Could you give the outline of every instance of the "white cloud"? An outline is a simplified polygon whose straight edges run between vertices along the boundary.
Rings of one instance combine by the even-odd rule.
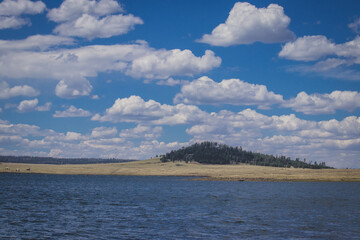
[[[114,36],[119,35],[125,34],[131,30],[134,29],[134,25],[139,24],[143,24],[143,21],[141,19],[130,14],[128,15],[115,15],[99,18],[89,15],[85,14],[79,18],[74,21],[68,22],[61,24],[54,29],[54,33],[56,33],[65,36],[73,36],[86,38],[90,39],[97,38],[106,38]]]
[[[228,46],[242,44],[250,44],[255,42],[272,43],[288,41],[294,39],[295,35],[287,28],[290,22],[290,18],[284,14],[284,8],[276,4],[271,4],[266,8],[257,8],[249,3],[245,2],[237,2],[230,12],[226,22],[219,25],[213,30],[211,34],[206,34],[198,41],[216,46]]]
[[[360,117],[351,116],[341,120],[332,119],[318,122],[299,119],[294,114],[278,116],[267,116],[250,109],[236,113],[224,110],[217,113],[207,113],[199,117],[194,124],[185,131],[193,137],[188,143],[171,142],[167,143],[156,140],[164,129],[159,126],[152,126],[140,124],[134,128],[120,130],[120,137],[116,137],[117,131],[116,127],[95,127],[88,135],[75,132],[58,133],[51,130],[42,130],[38,126],[22,124],[10,124],[9,122],[0,120],[0,141],[2,145],[16,147],[12,150],[0,149],[0,153],[5,153],[13,155],[24,155],[24,153],[40,153],[44,155],[62,157],[109,157],[143,159],[164,153],[198,141],[208,140],[221,142],[231,145],[241,146],[245,149],[269,154],[289,156],[293,158],[306,158],[310,161],[324,161],[336,167],[360,167]],[[139,137],[144,137],[145,141],[137,142]]]
[[[0,77],[19,78],[55,79],[60,81],[56,89],[56,94],[61,97],[68,98],[89,95],[92,88],[86,77],[95,77],[99,72],[118,71],[137,78],[147,77],[145,78],[165,79],[175,75],[189,76],[207,71],[219,66],[221,62],[221,58],[214,56],[213,51],[206,51],[204,55],[200,57],[194,56],[190,50],[181,50],[177,49],[171,50],[155,50],[142,42],[140,43],[125,45],[94,45],[71,49],[63,49],[39,52],[37,51],[18,51],[6,52],[0,56]]]
[[[29,14],[33,15],[34,14],[38,14],[43,12],[46,7],[42,1],[38,1],[34,2],[29,0],[5,0],[0,3],[0,29],[14,28],[18,28],[24,25],[29,25],[31,24],[29,20],[20,17],[20,15]]]
[[[306,114],[333,114],[337,110],[343,110],[352,111],[360,107],[360,96],[359,92],[353,91],[334,91],[329,94],[313,94],[309,95],[304,92],[300,92],[296,97],[286,101],[283,105],[285,107],[289,107],[293,109],[298,112],[302,112]]]
[[[355,63],[360,64],[360,36],[357,36],[354,40],[341,44],[336,44],[329,40],[325,36],[319,35],[316,36],[305,36],[297,39],[293,42],[289,42],[285,44],[279,54],[280,57],[293,60],[300,61],[313,61],[331,55],[339,57],[343,57],[347,59],[351,60]]]
[[[70,141],[75,141],[80,140],[85,138],[79,133],[75,132],[67,132],[65,136],[65,140]]]
[[[187,84],[190,82],[187,80],[181,80],[171,78],[164,80],[160,80],[155,83],[158,85],[169,86],[182,85]]]
[[[155,127],[152,127],[138,124],[135,128],[122,130],[120,134],[119,135],[120,137],[129,139],[134,138],[154,139],[159,138],[163,130],[163,128],[159,126]]]
[[[360,72],[353,66],[360,64],[360,36],[357,36],[354,40],[341,44],[336,44],[326,38],[325,36],[318,35],[316,36],[305,36],[297,39],[293,42],[286,43],[283,47],[279,54],[279,57],[299,61],[319,61],[313,65],[309,66],[304,65],[290,68],[291,71],[312,72],[328,77],[341,79],[358,80]]]
[[[188,104],[221,105],[221,104],[244,105],[257,105],[261,108],[268,108],[271,104],[283,103],[283,97],[280,95],[267,90],[267,87],[263,85],[252,84],[236,79],[221,80],[220,84],[205,76],[191,82],[182,86],[181,92],[175,96],[174,101],[176,103],[182,102]]]
[[[221,58],[215,56],[214,52],[210,50],[206,50],[204,55],[202,57],[198,57],[194,56],[190,50],[184,50],[175,49],[171,50],[161,50],[150,52],[133,60],[130,67],[126,72],[126,74],[136,78],[140,78],[142,77],[150,79],[164,79],[168,78],[173,75],[177,76],[182,75],[190,76],[211,70],[213,68],[218,67],[221,63]]]
[[[52,104],[49,102],[42,106],[38,106],[39,100],[36,98],[32,100],[25,100],[21,101],[17,107],[17,110],[22,113],[26,112],[37,111],[49,111],[51,107]]]
[[[41,130],[40,127],[34,125],[22,124],[11,124],[10,122],[6,121],[0,119],[0,135],[4,136],[5,135],[29,136],[27,135],[35,136],[49,136],[55,133],[51,130]]]
[[[62,80],[58,83],[56,87],[55,92],[58,97],[64,98],[68,98],[68,99],[77,97],[82,96],[87,96],[91,93],[92,87],[90,83],[87,79],[80,77],[76,79],[71,79]]]
[[[96,1],[82,0],[78,1],[70,0],[65,0],[59,8],[52,9],[48,14],[48,18],[53,21],[60,23],[54,30],[55,33],[66,36],[73,36],[91,39],[96,38],[107,38],[113,36],[124,34],[133,29],[135,24],[143,24],[143,21],[138,17],[136,17],[131,14],[125,15],[121,14],[115,15],[110,15],[124,11],[117,1],[111,0],[104,0]]]
[[[59,8],[52,9],[48,12],[47,17],[51,20],[57,22],[62,22],[74,20],[80,17],[85,13],[86,14],[97,16],[102,16],[119,12],[123,12],[123,8],[119,4],[117,1],[111,0],[89,1],[91,0],[65,0]]]
[[[360,142],[360,118],[354,116],[348,117],[340,121],[334,119],[327,121],[309,121],[297,118],[294,114],[278,116],[267,116],[249,109],[236,113],[228,111],[223,111],[211,114],[197,124],[186,130],[187,133],[193,136],[191,142],[203,141],[208,140],[221,142],[232,145],[241,146],[245,149],[260,152],[278,155],[285,155],[294,158],[299,157],[314,161],[324,161],[336,167],[360,166],[359,164],[360,156],[359,152]],[[345,157],[352,155],[351,159]]]
[[[116,127],[110,128],[112,127],[97,127],[92,130],[91,137],[96,138],[112,137],[116,136],[118,131],[117,131]]]
[[[17,108],[19,112],[27,112],[34,111],[36,108],[38,104],[38,99],[36,98],[32,100],[25,100],[21,101]]]
[[[54,115],[53,113],[53,117],[59,118],[76,117],[86,117],[91,116],[91,114],[90,112],[85,110],[81,108],[76,108],[75,106],[71,105],[69,108],[63,111],[56,111]]]
[[[320,35],[314,36],[306,36],[298,38],[293,42],[289,42],[285,44],[279,54],[280,57],[293,60],[302,61],[313,61],[325,56],[335,54],[336,50],[336,45],[324,36]]]
[[[50,102],[46,102],[43,106],[39,106],[35,109],[38,111],[42,111],[41,112],[45,111],[49,111],[51,109],[52,103]]]
[[[37,91],[33,88],[27,85],[10,87],[8,83],[4,81],[1,81],[0,84],[0,99],[7,99],[12,97],[21,96],[27,96],[31,97],[39,95],[39,92]]]
[[[29,20],[13,16],[8,17],[4,16],[0,16],[0,30],[5,29],[11,28],[15,29],[25,25],[29,25],[31,24]]]
[[[34,35],[21,40],[0,40],[0,52],[22,51],[25,50],[46,50],[50,48],[50,47],[62,45],[70,45],[74,43],[74,40],[70,38],[66,37],[50,35]]]
[[[145,101],[140,96],[131,96],[128,98],[117,99],[112,107],[108,108],[103,116],[97,114],[93,116],[92,120],[104,122],[104,121],[119,122],[134,122],[141,123],[162,124],[171,125],[192,123],[197,121],[206,115],[206,113],[202,111],[196,106],[180,104],[172,106],[172,105],[161,104],[153,100]]]
[[[360,18],[358,18],[354,20],[355,21],[351,23],[347,26],[355,32],[355,33],[359,33],[360,31]]]

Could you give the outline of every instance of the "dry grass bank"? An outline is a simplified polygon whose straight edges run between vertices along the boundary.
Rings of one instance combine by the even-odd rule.
[[[77,174],[100,175],[126,175],[149,176],[182,176],[205,177],[201,180],[245,181],[353,181],[360,182],[360,169],[321,169],[317,170],[311,169],[280,168],[245,165],[211,165],[195,163],[187,163],[182,162],[174,163],[163,163],[158,159],[147,160],[124,163],[102,164],[57,165],[43,164],[34,164],[0,163],[0,172],[11,172],[30,173],[55,174]]]

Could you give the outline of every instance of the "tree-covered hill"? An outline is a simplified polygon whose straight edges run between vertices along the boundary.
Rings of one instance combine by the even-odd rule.
[[[175,161],[196,162],[210,164],[234,164],[243,163],[253,165],[280,167],[310,168],[314,169],[327,168],[332,168],[325,165],[325,162],[318,163],[306,162],[305,158],[303,161],[297,159],[292,161],[289,157],[281,156],[276,156],[248,151],[243,150],[241,147],[233,147],[223,144],[219,144],[215,142],[203,142],[201,143],[196,143],[190,146],[186,147],[167,153],[161,157],[161,162]]]

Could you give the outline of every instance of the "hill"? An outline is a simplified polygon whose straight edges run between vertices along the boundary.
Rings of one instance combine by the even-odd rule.
[[[288,157],[282,156],[276,156],[248,151],[243,150],[241,147],[233,147],[223,144],[219,144],[215,142],[203,142],[201,143],[196,143],[188,147],[184,147],[178,150],[167,153],[161,157],[161,162],[177,161],[194,162],[210,164],[237,164],[242,163],[261,166],[284,167],[288,168],[292,167],[297,168],[309,168],[313,169],[332,168],[325,165],[325,162],[318,163],[306,162],[306,160],[301,161],[297,158],[296,160],[292,160]]]

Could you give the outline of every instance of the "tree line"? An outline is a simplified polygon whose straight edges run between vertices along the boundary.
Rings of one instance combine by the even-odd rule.
[[[196,143],[187,147],[183,147],[178,150],[174,150],[161,156],[161,162],[177,161],[194,162],[209,164],[236,164],[243,163],[253,165],[266,166],[279,167],[309,168],[314,169],[331,168],[324,163],[326,162],[307,162],[306,159],[302,160],[298,158],[294,160],[284,156],[277,156],[242,150],[242,147],[234,147],[223,144],[219,144],[216,142],[208,142]]]
[[[133,161],[134,160],[129,160],[110,158],[111,159],[93,158],[64,158],[44,157],[22,156],[0,156],[0,162],[19,163],[40,164],[59,164],[57,165],[66,164],[88,164],[109,163],[117,163]]]

